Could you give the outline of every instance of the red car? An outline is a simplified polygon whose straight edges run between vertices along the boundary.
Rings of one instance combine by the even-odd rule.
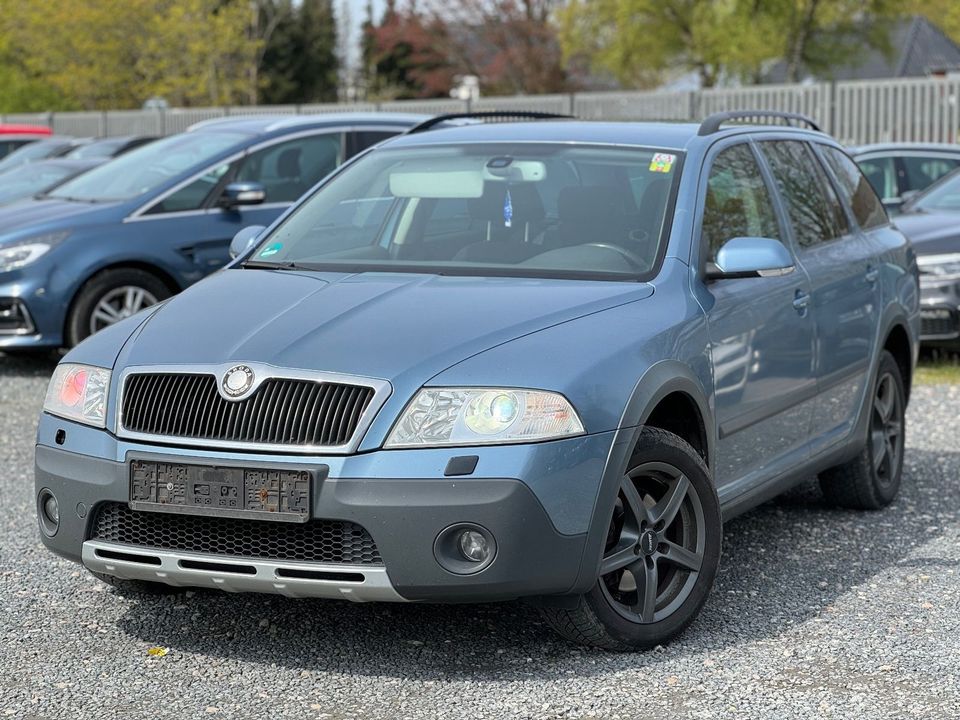
[[[41,125],[0,123],[0,158],[24,145],[52,134],[51,128]]]

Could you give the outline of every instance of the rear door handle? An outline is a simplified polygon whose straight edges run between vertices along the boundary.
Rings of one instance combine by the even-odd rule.
[[[798,289],[795,294],[795,297],[793,301],[793,306],[801,315],[805,313],[809,305],[810,297],[806,292]]]
[[[868,266],[865,276],[866,281],[871,284],[875,283],[879,277],[879,269],[872,266]]]

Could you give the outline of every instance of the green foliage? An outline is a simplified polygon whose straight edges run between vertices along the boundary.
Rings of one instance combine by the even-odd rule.
[[[337,101],[338,61],[336,54],[337,36],[336,23],[331,0],[302,0],[297,5],[288,0],[265,0],[279,19],[266,43],[260,68],[262,82],[260,101],[269,104],[285,104]]]
[[[707,88],[725,79],[756,80],[763,68],[777,60],[785,60],[789,80],[798,81],[804,70],[828,77],[832,67],[854,60],[867,47],[886,48],[889,20],[902,8],[896,0],[572,0],[559,14],[561,40],[567,57],[588,56],[596,69],[612,73],[624,85],[636,87],[657,86],[670,71],[696,71]]]
[[[149,97],[161,96],[174,106],[253,104],[261,100],[261,88],[273,102],[326,100],[335,96],[337,63],[335,58],[336,32],[330,0],[161,0],[0,0],[0,109],[7,111],[137,108]],[[270,36],[275,27],[264,27],[260,21],[265,9],[284,4],[287,13],[285,30],[273,44],[274,56],[268,56]],[[286,57],[278,57],[278,42],[287,43]]]

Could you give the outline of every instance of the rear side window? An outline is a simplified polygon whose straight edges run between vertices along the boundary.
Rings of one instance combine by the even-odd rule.
[[[911,191],[923,190],[941,177],[957,167],[958,161],[954,159],[940,157],[922,156],[902,156],[901,161],[905,171],[906,190]]]
[[[726,241],[736,237],[762,237],[781,239],[779,227],[768,190],[753,152],[747,144],[739,144],[721,151],[714,160],[708,180],[702,229],[702,233],[707,249],[707,260],[714,261],[717,252]]]
[[[759,143],[768,161],[789,215],[798,245],[802,248],[807,248],[844,236],[849,230],[843,210],[828,178],[807,144],[799,141],[767,141]]]
[[[842,193],[852,209],[858,224],[864,229],[869,229],[887,224],[889,221],[885,210],[871,185],[854,161],[839,149],[828,146],[820,146],[827,163],[836,175]]]

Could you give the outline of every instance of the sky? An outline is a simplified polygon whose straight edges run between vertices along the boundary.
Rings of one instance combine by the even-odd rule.
[[[349,10],[350,17],[349,42],[351,63],[355,63],[359,56],[359,43],[362,24],[366,16],[366,10],[367,0],[334,0],[334,6],[340,26],[340,31],[343,32],[343,26],[342,9],[345,3]],[[378,19],[383,11],[385,4],[385,0],[373,0],[374,17]]]

